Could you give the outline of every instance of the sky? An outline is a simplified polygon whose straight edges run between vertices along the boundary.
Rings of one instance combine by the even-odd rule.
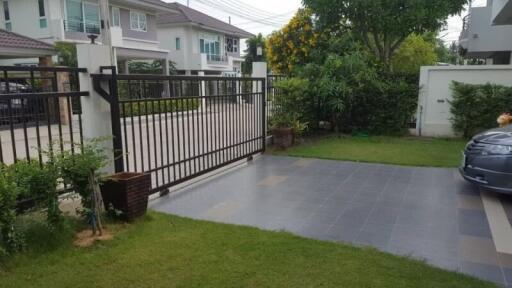
[[[271,21],[280,23],[280,25],[284,25],[292,18],[295,11],[302,6],[301,0],[260,0],[256,1],[244,0],[235,0],[242,7],[254,7],[260,12],[277,16]],[[279,30],[280,26],[265,25],[260,23],[256,23],[245,18],[241,18],[216,8],[205,5],[203,0],[188,0],[190,7],[226,22],[228,22],[231,16],[231,24],[255,34],[261,33],[266,36],[275,30]],[[464,12],[460,15],[456,15],[449,18],[447,27],[440,33],[440,37],[449,45],[452,41],[457,41],[463,26],[462,19],[468,12]],[[474,0],[473,6],[478,6],[485,5],[486,0]],[[178,2],[187,6],[187,0],[163,0],[167,2]],[[244,44],[241,49],[245,49]],[[266,20],[271,18],[262,18]]]

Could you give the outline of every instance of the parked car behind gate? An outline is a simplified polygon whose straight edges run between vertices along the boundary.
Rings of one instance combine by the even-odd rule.
[[[480,134],[474,137],[467,145],[464,152],[463,159],[460,169],[461,174],[466,180],[479,186],[498,193],[512,194],[512,124],[506,127],[493,129]]]

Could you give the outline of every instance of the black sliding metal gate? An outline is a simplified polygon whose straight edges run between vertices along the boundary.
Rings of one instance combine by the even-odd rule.
[[[142,172],[151,173],[153,186],[152,193],[165,191],[173,186],[261,152],[265,151],[266,120],[265,79],[253,78],[179,76],[143,75],[117,75],[114,67],[103,67],[112,71],[111,74],[99,74],[93,75],[96,90],[111,103],[114,141],[118,156],[116,163],[116,171]],[[108,91],[102,88],[102,83],[108,83]]]
[[[79,73],[87,72],[87,69],[77,68],[53,67],[34,67],[0,66],[0,163],[11,164],[20,159],[36,159],[42,162],[46,156],[40,151],[48,149],[51,142],[57,149],[75,152],[76,144],[81,144],[83,140],[80,97],[89,95],[89,91],[80,91],[79,79]]]

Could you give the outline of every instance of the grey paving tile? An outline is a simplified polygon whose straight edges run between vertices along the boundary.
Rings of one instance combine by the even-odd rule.
[[[399,214],[400,210],[399,208],[390,207],[388,206],[380,205],[380,202],[377,202],[374,208],[371,212],[367,220],[368,223],[383,224],[390,225],[394,225]]]
[[[458,221],[459,225],[459,233],[463,235],[482,237],[491,238],[492,236],[485,211],[475,210],[459,209]]]
[[[463,261],[461,267],[461,271],[481,279],[490,281],[504,285],[506,283],[502,272],[501,268],[497,266],[489,265],[474,263],[466,261]]]
[[[383,249],[387,248],[391,238],[392,230],[392,225],[387,225],[367,224],[359,233],[354,242],[366,246],[370,246],[378,248]]]
[[[504,276],[505,280],[508,286],[512,285],[512,269],[508,268],[504,268],[502,269]]]
[[[494,243],[491,239],[469,236],[461,236],[459,249],[461,259],[469,262],[483,264],[492,265],[499,266],[498,256],[495,248]]]

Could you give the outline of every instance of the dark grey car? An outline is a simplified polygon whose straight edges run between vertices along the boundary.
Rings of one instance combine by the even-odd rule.
[[[480,134],[474,137],[466,146],[460,171],[463,177],[470,182],[487,189],[499,193],[512,194],[512,124],[506,127],[493,129]]]

